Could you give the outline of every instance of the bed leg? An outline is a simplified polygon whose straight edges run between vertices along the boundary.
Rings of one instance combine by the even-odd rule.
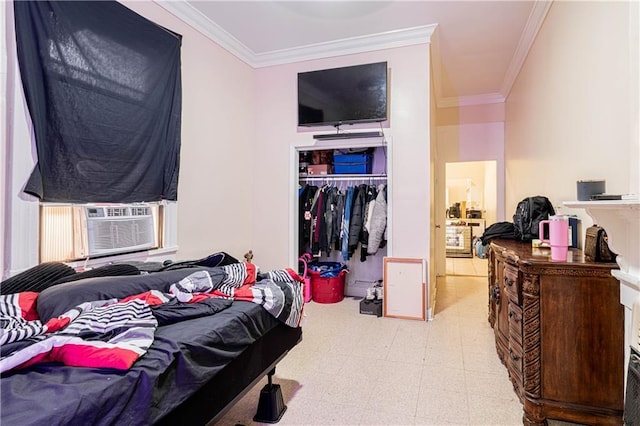
[[[275,368],[268,373],[268,383],[263,388],[260,393],[258,408],[256,414],[253,419],[255,422],[266,423],[278,423],[287,408],[284,402],[280,385],[272,383],[272,377],[275,373]]]

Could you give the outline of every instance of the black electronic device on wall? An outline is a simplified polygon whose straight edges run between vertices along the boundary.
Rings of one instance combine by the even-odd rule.
[[[387,62],[374,63],[298,73],[298,126],[339,126],[343,124],[378,122],[387,120]]]

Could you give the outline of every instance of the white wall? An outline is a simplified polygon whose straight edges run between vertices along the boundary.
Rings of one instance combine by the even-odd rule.
[[[605,179],[607,193],[638,193],[638,136],[632,130],[637,127],[638,117],[633,115],[632,105],[637,103],[637,82],[631,78],[630,49],[629,2],[554,2],[507,99],[505,140],[506,202],[507,211],[513,211],[518,201],[530,195],[546,195],[558,207],[564,201],[576,200],[576,181],[584,179]],[[590,225],[590,221],[582,210],[561,209],[563,213],[577,213]]]
[[[296,128],[297,72],[367,62],[388,61],[390,69],[390,127],[386,131],[392,137],[395,174],[391,190],[395,207],[391,226],[394,230],[393,254],[402,257],[429,258],[430,219],[429,46],[425,44],[254,70],[151,1],[123,3],[141,15],[182,35],[183,120],[178,220],[178,259],[194,259],[221,249],[241,258],[246,250],[253,249],[256,263],[266,269],[290,265],[289,236],[293,229],[290,211],[291,146],[312,142],[312,134]],[[15,272],[37,263],[37,202],[32,199],[25,202],[32,212],[29,216],[11,214],[7,221],[8,227],[18,232],[29,244],[20,243],[21,249],[12,246],[12,253],[22,252],[25,260],[18,263],[10,262],[9,268]],[[9,205],[17,205],[22,196],[19,189],[30,173],[30,165],[10,174],[19,187],[6,196]],[[7,143],[20,155],[33,162],[31,151],[13,137]],[[17,107],[16,109],[24,120],[24,111]],[[21,125],[22,130],[28,134],[27,125]],[[10,240],[17,243],[19,238],[9,236]]]
[[[251,247],[251,216],[255,204],[251,194],[251,177],[254,172],[250,157],[254,143],[254,125],[255,120],[254,99],[254,70],[249,66],[153,2],[127,1],[126,6],[142,15],[183,35],[182,54],[182,78],[183,92],[181,165],[179,187],[179,222],[178,229],[179,247],[178,258],[193,259],[222,249],[239,258]]]
[[[4,28],[5,44],[5,63],[3,79],[6,89],[6,98],[1,99],[4,129],[3,135],[6,139],[3,142],[4,155],[0,158],[0,170],[4,178],[2,206],[4,216],[3,225],[4,234],[2,252],[2,278],[8,276],[11,271],[20,271],[36,264],[38,257],[38,204],[32,196],[22,193],[22,189],[33,167],[34,162],[31,127],[23,96],[15,52],[15,35],[13,23],[13,2],[7,2],[0,5],[5,11],[7,24]]]
[[[145,17],[182,35],[182,83],[183,89],[181,165],[179,183],[178,259],[194,259],[222,250],[240,258],[251,246],[252,237],[251,220],[256,205],[252,195],[253,162],[249,155],[254,143],[254,70],[250,67],[156,4],[148,0],[124,2],[126,6]],[[30,135],[19,76],[12,71],[17,70],[13,29],[13,2],[0,3],[7,14],[7,25],[3,32],[7,45],[6,56],[8,64],[1,77],[7,85],[7,100],[2,99],[3,124],[7,125],[7,139],[2,148],[9,154],[0,161],[1,173],[8,176],[3,186],[4,240],[7,250],[3,250],[3,276],[21,271],[37,263],[38,215],[38,201],[21,193],[21,189],[30,174],[34,159],[29,141]]]
[[[0,198],[3,202],[3,208],[0,208],[0,240],[2,243],[0,246],[0,279],[2,279],[6,261],[4,256],[5,250],[5,242],[8,241],[5,237],[5,213],[4,204],[6,189],[6,177],[5,160],[7,157],[7,131],[0,131]],[[6,111],[7,101],[7,82],[8,78],[7,67],[7,41],[6,20],[6,7],[0,7],[0,34],[3,36],[0,39],[0,105]],[[7,129],[8,120],[7,114],[0,114],[0,129]]]
[[[254,175],[253,188],[254,215],[253,219],[254,251],[260,254],[257,263],[267,269],[291,263],[289,236],[294,229],[290,206],[291,197],[290,184],[297,174],[290,166],[292,146],[311,145],[313,140],[311,131],[297,128],[297,72],[374,62],[387,61],[390,72],[389,92],[390,96],[390,127],[384,131],[392,137],[393,180],[390,190],[393,208],[391,226],[393,230],[392,252],[395,257],[429,258],[430,185],[429,171],[430,153],[429,112],[429,44],[412,46],[271,67],[256,70],[255,97],[256,101],[255,142],[251,154],[258,172]],[[325,132],[334,130],[326,127]]]
[[[584,179],[605,179],[607,193],[640,193],[639,78],[639,38],[640,10],[636,1],[622,2],[556,2],[552,6],[506,102],[506,147],[505,158],[507,178],[506,195],[507,205],[514,208],[519,199],[530,194],[547,195],[555,205],[576,199],[576,181]],[[620,255],[617,261],[621,268],[613,273],[622,280],[621,301],[625,306],[625,358],[620,367],[626,368],[632,333],[630,309],[637,294],[638,273],[640,265],[638,239],[640,232],[637,210],[608,210],[593,209],[599,223],[608,230],[610,246]],[[571,209],[560,207],[561,213],[578,215],[583,221],[583,230],[593,222],[584,209]],[[584,242],[584,231],[580,238]]]
[[[437,292],[437,275],[442,266],[439,262],[438,254],[441,252],[436,245],[440,242],[438,238],[444,238],[443,234],[439,232],[438,223],[436,219],[438,206],[437,201],[439,198],[441,189],[438,184],[439,179],[437,136],[437,117],[436,92],[434,86],[434,79],[431,77],[430,92],[430,172],[429,176],[431,189],[429,202],[431,206],[429,228],[432,232],[430,238],[430,246],[428,272],[428,279],[429,283],[428,294],[429,303],[428,307],[427,318],[430,319],[434,317]],[[429,57],[432,64],[433,64],[433,58]]]
[[[505,184],[504,177],[504,122],[494,122],[490,123],[482,123],[438,126],[438,137],[437,141],[438,147],[438,161],[444,163],[487,161],[496,161],[496,190],[497,194],[495,220],[500,221],[505,220],[503,192]],[[444,198],[441,202],[445,209],[450,206],[444,205]],[[457,200],[449,200],[454,203]],[[444,177],[444,165],[443,172]]]
[[[494,105],[489,105],[485,108],[476,107],[469,113],[469,108],[464,108],[446,113],[439,109],[439,123],[448,123],[444,125],[438,125],[436,132],[437,155],[435,184],[437,189],[435,202],[436,212],[445,212],[448,207],[445,202],[445,187],[446,183],[445,164],[450,163],[476,161],[495,161],[495,182],[496,186],[495,199],[491,202],[495,207],[495,213],[490,219],[496,221],[511,220],[509,214],[505,220],[504,193],[505,184],[504,173],[504,121],[484,122],[477,122],[483,119],[499,119],[503,116],[501,110]],[[436,269],[438,275],[446,275],[445,230],[445,214],[436,213]],[[457,120],[461,120],[459,124],[452,124]]]

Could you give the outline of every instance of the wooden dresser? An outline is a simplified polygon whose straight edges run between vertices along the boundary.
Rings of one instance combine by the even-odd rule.
[[[531,244],[508,240],[492,240],[489,252],[489,321],[494,329],[498,356],[507,369],[515,391],[524,406],[523,425],[544,425],[547,418],[585,424],[622,424],[624,393],[624,309],[620,303],[619,282],[611,274],[611,269],[617,268],[616,263],[595,263],[585,261],[582,251],[570,248],[567,262],[551,262],[549,248],[532,248]]]

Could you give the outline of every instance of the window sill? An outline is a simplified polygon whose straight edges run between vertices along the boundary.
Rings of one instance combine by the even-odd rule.
[[[114,263],[126,263],[127,261],[146,262],[162,262],[166,260],[173,260],[178,250],[178,246],[173,246],[164,248],[110,256],[95,258],[91,258],[84,260],[65,262],[68,265],[78,270],[82,270],[91,269]]]

